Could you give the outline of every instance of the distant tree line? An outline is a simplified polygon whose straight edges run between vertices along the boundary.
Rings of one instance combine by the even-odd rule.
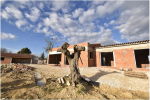
[[[5,48],[1,48],[0,52],[3,53],[13,53],[11,51]]]

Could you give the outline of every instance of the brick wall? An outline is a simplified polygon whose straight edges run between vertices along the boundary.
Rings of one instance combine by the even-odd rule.
[[[124,49],[114,50],[115,65],[114,67],[121,68],[136,68],[135,58],[134,51],[135,50],[128,48],[130,49]]]
[[[78,62],[78,66],[81,67],[88,67],[88,51],[82,51]],[[81,58],[81,59],[80,60],[80,58]]]
[[[13,58],[8,57],[4,57],[4,60],[1,61],[1,64],[7,64],[11,63],[12,59]]]
[[[77,44],[79,46],[83,46],[87,49],[85,51],[81,51],[81,54],[78,62],[78,66],[81,67],[96,66],[96,56],[95,47],[99,47],[101,45],[99,44],[90,44],[86,42]],[[61,54],[61,66],[65,66],[66,65],[65,62],[65,58],[64,54]],[[89,52],[92,52],[90,51],[94,52],[94,58],[92,59],[89,58]],[[70,51],[71,50],[73,50],[73,46],[75,45],[71,45],[68,47],[69,51],[72,52],[74,51]],[[58,48],[54,48],[53,47],[52,52],[55,51],[56,52]]]

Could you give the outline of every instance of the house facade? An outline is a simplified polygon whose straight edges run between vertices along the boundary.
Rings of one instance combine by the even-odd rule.
[[[84,43],[80,43],[76,45],[83,46],[85,47],[85,51],[82,51],[78,62],[78,66],[83,67],[87,67],[87,66],[89,67],[96,66],[96,47],[100,47],[100,44],[91,44],[86,42]],[[67,59],[64,54],[60,53],[62,52],[57,52],[57,49],[59,48],[53,48],[50,52],[49,50],[48,59],[47,63],[49,64],[53,64],[63,66],[69,65]],[[73,45],[70,45],[68,48],[68,49],[71,53],[75,52],[73,50]]]
[[[34,58],[37,58],[33,55],[27,54],[22,54],[8,53],[1,53],[1,64],[5,64],[16,63],[20,63],[27,64],[36,63],[36,59]]]
[[[113,67],[118,69],[121,68],[130,68],[134,69],[138,68],[149,69],[150,66],[149,61],[149,55],[150,41],[148,40],[144,40],[146,41],[141,41],[125,43],[110,45],[103,46],[96,48],[96,57],[97,67]]]
[[[130,68],[134,69],[139,68],[147,69],[150,67],[149,60],[149,51],[150,41],[148,40],[144,40],[146,41],[140,41],[124,43],[109,45],[94,44],[86,43],[81,43],[76,45],[83,46],[87,49],[84,49],[86,50],[81,52],[81,56],[78,62],[78,66],[81,67],[110,67],[119,69],[120,68]],[[64,66],[68,65],[68,62],[66,58],[62,53],[58,52],[57,51],[58,48],[54,48],[50,51],[49,51],[47,64],[48,63],[49,64]],[[73,45],[72,45],[67,49],[71,52],[73,52]]]

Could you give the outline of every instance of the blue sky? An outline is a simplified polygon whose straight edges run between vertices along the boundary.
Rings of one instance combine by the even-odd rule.
[[[45,39],[49,39],[53,41],[55,47],[59,46],[63,44],[63,42],[67,42],[71,44],[82,43],[80,42],[100,43],[103,45],[117,43],[149,39],[149,10],[148,12],[149,6],[149,2],[144,0],[142,1],[128,1],[122,0],[108,1],[96,1],[98,0],[88,1],[84,0],[84,1],[55,0],[51,1],[32,1],[30,0],[14,1],[1,0],[1,15],[0,13],[1,19],[1,47],[6,48],[13,52],[17,52],[22,48],[27,47],[31,50],[33,54],[39,55],[43,52],[46,45]]]

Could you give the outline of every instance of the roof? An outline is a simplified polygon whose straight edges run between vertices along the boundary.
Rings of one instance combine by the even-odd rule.
[[[18,58],[32,58],[33,55],[29,54],[21,54],[9,53],[1,53],[2,58],[3,57],[7,57]]]
[[[137,41],[133,42],[121,43],[108,45],[104,45],[97,48],[103,48],[116,47],[122,46],[133,45],[143,44],[150,43],[150,40],[144,40],[142,41]]]

